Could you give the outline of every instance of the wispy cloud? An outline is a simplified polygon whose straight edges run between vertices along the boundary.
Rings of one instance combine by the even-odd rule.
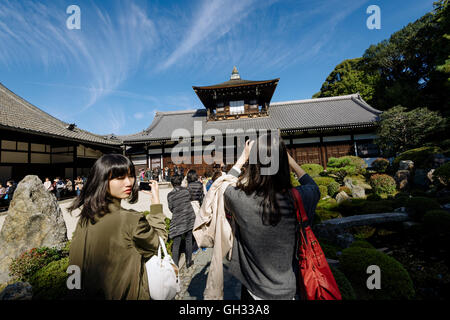
[[[56,70],[62,66],[67,70],[77,70],[82,73],[78,81],[83,81],[83,85],[90,88],[90,93],[84,104],[77,112],[83,112],[95,104],[98,100],[112,92],[137,71],[144,55],[150,51],[158,40],[158,36],[153,21],[147,16],[145,8],[141,8],[133,2],[121,2],[117,4],[114,16],[101,10],[92,3],[87,6],[80,5],[82,18],[81,30],[70,30],[66,28],[66,20],[68,16],[65,11],[66,7],[62,2],[49,2],[45,4],[29,1],[7,1],[0,1],[0,63],[10,68],[33,62],[39,63],[47,69],[51,68]],[[98,20],[102,23],[93,23]]]

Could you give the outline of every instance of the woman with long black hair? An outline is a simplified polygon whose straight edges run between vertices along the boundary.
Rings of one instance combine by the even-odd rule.
[[[167,235],[162,208],[159,199],[159,191],[157,181],[151,181],[151,198],[150,212],[146,217],[141,213],[131,210],[127,210],[121,207],[121,199],[127,199],[129,203],[135,203],[138,199],[138,185],[136,181],[134,165],[129,159],[119,154],[106,154],[97,160],[91,170],[86,183],[82,189],[80,196],[76,198],[69,211],[81,208],[80,218],[72,239],[69,258],[69,265],[77,265],[81,270],[81,290],[71,289],[71,296],[86,299],[117,299],[146,300],[150,299],[149,289],[145,263],[152,256],[157,253],[160,236],[166,241]]]
[[[294,171],[299,178],[300,185],[297,189],[302,197],[309,221],[313,220],[314,211],[320,197],[320,192],[316,183],[296,162],[287,151],[284,143],[279,135],[266,134],[259,137],[257,141],[247,142],[244,151],[234,166],[228,173],[239,178],[235,186],[229,185],[224,192],[224,209],[232,214],[234,234],[230,271],[242,284],[241,300],[262,299],[282,299],[291,300],[296,296],[296,283],[295,254],[297,227],[296,213],[292,196],[289,191],[292,187],[290,177],[290,170]],[[254,142],[256,146],[252,152],[257,153],[256,163],[247,163]],[[269,174],[263,174],[271,166],[279,168]],[[268,156],[272,162],[261,161],[260,155]]]

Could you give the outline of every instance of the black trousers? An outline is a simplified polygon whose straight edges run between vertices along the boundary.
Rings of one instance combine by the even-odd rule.
[[[241,285],[241,301],[253,301],[255,300],[250,294],[247,289],[244,285]]]
[[[180,256],[180,247],[183,236],[184,237],[186,261],[186,264],[190,264],[192,260],[192,231],[189,231],[184,234],[177,236],[173,238],[172,253],[172,257],[176,265],[178,266],[178,264]]]

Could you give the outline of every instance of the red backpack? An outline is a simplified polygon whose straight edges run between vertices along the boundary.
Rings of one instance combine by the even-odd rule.
[[[297,219],[300,225],[300,237],[298,247],[299,273],[299,285],[304,299],[309,300],[342,300],[340,292],[325,256],[310,226],[303,227],[303,225],[308,219],[305,211],[300,193],[293,187],[292,192],[296,209]]]

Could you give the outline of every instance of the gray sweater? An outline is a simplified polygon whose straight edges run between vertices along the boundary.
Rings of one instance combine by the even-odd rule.
[[[262,207],[259,205],[263,199],[254,195],[246,195],[244,191],[232,186],[228,186],[224,194],[225,208],[233,217],[234,223],[234,238],[230,268],[231,273],[253,294],[263,299],[292,299],[296,292],[296,277],[294,269],[297,223],[295,211],[286,195],[277,194],[277,199],[281,210],[282,220],[275,226],[265,226],[262,222]],[[308,174],[304,174],[299,181],[301,185],[296,189],[300,192],[309,221],[313,220],[315,209],[320,198],[320,192],[318,186]],[[238,172],[233,169],[228,173],[238,177]]]

